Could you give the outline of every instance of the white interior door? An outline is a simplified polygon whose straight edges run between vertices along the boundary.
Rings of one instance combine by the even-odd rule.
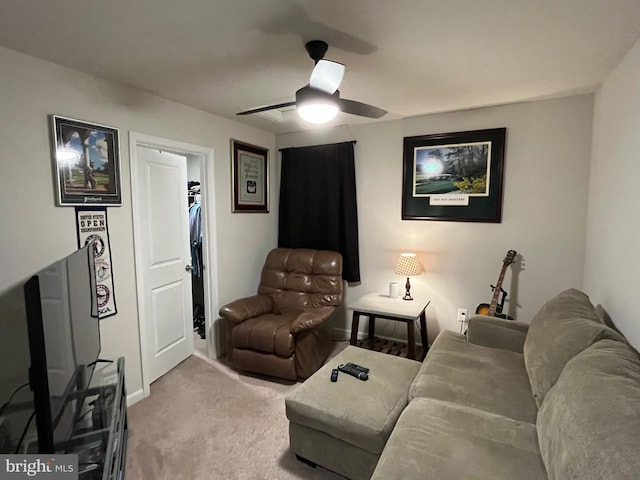
[[[186,157],[148,147],[138,146],[136,167],[136,197],[140,200],[137,206],[142,225],[136,231],[136,243],[144,246],[137,262],[142,280],[141,305],[139,309],[144,318],[141,323],[145,329],[139,333],[144,337],[146,363],[146,380],[150,383],[170,370],[193,353],[193,322],[190,263],[189,229],[187,189],[187,168]]]

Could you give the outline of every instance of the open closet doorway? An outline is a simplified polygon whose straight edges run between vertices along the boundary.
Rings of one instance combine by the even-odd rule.
[[[131,132],[130,138],[131,175],[138,312],[144,396],[149,396],[151,383],[194,352],[194,337],[201,340],[198,344],[199,353],[213,359],[218,354],[211,326],[213,318],[206,313],[214,311],[217,304],[217,270],[215,238],[215,197],[213,189],[213,151],[208,148]],[[196,233],[197,245],[193,245],[189,210],[197,201],[200,205],[198,209],[200,223]],[[198,330],[204,334],[205,338],[199,337]]]
[[[186,157],[187,163],[187,189],[186,193],[188,200],[189,222],[191,257],[191,289],[192,293],[194,350],[200,355],[210,358],[207,337],[206,318],[209,313],[205,307],[204,294],[204,272],[202,218],[202,190],[203,190],[201,157],[190,155]]]

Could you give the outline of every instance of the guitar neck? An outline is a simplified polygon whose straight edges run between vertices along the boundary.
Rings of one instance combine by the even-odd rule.
[[[489,316],[495,316],[497,306],[499,297],[501,290],[501,288],[506,271],[507,263],[504,263],[494,290],[488,313]]]

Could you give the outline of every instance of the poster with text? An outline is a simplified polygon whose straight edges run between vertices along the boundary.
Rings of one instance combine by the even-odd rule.
[[[268,213],[268,186],[269,180],[268,149],[232,140],[232,180],[233,202],[232,213]]]
[[[106,207],[76,207],[76,219],[78,247],[81,248],[88,244],[93,243],[95,260],[96,288],[98,311],[98,318],[103,319],[117,313],[114,289],[113,273],[108,228]]]

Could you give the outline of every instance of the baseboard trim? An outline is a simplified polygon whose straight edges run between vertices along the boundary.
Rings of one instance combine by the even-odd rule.
[[[143,389],[140,389],[136,391],[127,395],[127,405],[128,407],[144,399],[144,393]]]

